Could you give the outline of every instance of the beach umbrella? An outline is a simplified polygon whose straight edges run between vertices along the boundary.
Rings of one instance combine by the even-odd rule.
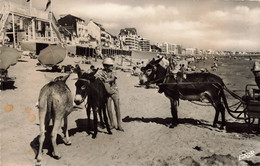
[[[56,65],[64,60],[66,55],[66,48],[65,48],[60,45],[49,45],[49,46],[40,51],[38,58],[39,62],[44,65],[51,66],[52,66]]]
[[[0,69],[4,69],[4,70],[8,69],[11,65],[15,65],[18,61],[18,60],[21,56],[18,51],[14,48],[5,46],[1,46],[3,47],[0,47]]]

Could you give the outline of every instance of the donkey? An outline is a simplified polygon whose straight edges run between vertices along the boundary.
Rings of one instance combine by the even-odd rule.
[[[83,72],[78,64],[76,64],[74,69],[73,69],[76,74],[77,74],[78,78],[82,78],[81,77],[84,72]],[[91,103],[92,105],[91,100],[90,102],[88,97],[87,101],[87,105],[85,105],[87,114],[88,116],[89,114],[88,119],[90,115],[90,109],[92,108]],[[105,126],[102,116],[101,108],[98,113],[99,114],[100,124],[102,128],[105,128]],[[94,70],[89,69],[86,73],[97,72],[98,69],[92,69]],[[89,72],[90,71],[92,72]]]
[[[68,120],[67,118],[69,114],[73,111],[73,100],[71,92],[69,88],[65,83],[68,78],[71,75],[69,74],[66,76],[62,77],[58,77],[54,80],[43,86],[40,92],[38,100],[39,112],[40,131],[39,144],[39,148],[37,157],[37,161],[40,162],[42,158],[42,152],[43,144],[45,137],[45,129],[49,124],[49,123],[52,118],[53,124],[53,128],[51,134],[51,138],[53,149],[53,150],[52,154],[54,158],[59,159],[61,158],[61,156],[57,150],[56,137],[57,139],[57,133],[61,126],[62,119],[64,119],[64,130],[65,136],[64,140],[63,140],[66,145],[70,145],[71,143],[70,138],[69,140],[68,125]]]
[[[179,99],[191,101],[204,101],[205,99],[209,101],[215,109],[216,111],[215,117],[213,123],[213,127],[217,127],[217,123],[219,114],[221,112],[222,121],[220,129],[224,129],[225,123],[225,108],[229,109],[226,98],[223,88],[225,87],[223,80],[219,77],[213,74],[209,73],[191,73],[184,76],[182,72],[178,72],[176,77],[170,73],[168,64],[163,62],[167,59],[162,58],[150,61],[146,66],[142,68],[143,75],[140,79],[140,83],[148,84],[154,83],[159,86],[159,93],[164,93],[170,100],[171,105],[172,123],[169,128],[172,128],[178,125],[178,121],[177,108]],[[222,99],[224,103],[225,107],[223,106],[221,99]]]
[[[103,113],[105,124],[108,134],[112,134],[110,127],[108,123],[108,120],[106,112],[106,106],[107,102],[108,94],[103,83],[100,79],[96,79],[94,75],[96,73],[94,72],[92,73],[83,73],[78,79],[75,84],[76,88],[76,94],[74,99],[74,103],[78,105],[82,103],[88,95],[88,105],[87,109],[88,123],[89,126],[90,122],[90,108],[92,108],[94,117],[94,133],[92,136],[93,140],[97,135],[97,113],[100,113],[100,120],[102,124],[102,118],[101,113]]]

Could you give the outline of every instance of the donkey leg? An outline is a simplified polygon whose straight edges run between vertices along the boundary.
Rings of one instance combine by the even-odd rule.
[[[40,129],[39,144],[40,144],[39,146],[37,158],[37,161],[40,162],[42,158],[42,154],[43,144],[45,137],[45,124],[46,110],[47,112],[46,108],[42,108],[40,107],[39,111],[39,115]]]
[[[178,125],[178,120],[177,107],[178,103],[177,100],[171,99],[170,100],[171,104],[171,108],[172,120],[172,125],[171,123],[170,128],[173,128]]]
[[[108,134],[112,134],[111,130],[110,129],[109,123],[108,122],[108,118],[106,112],[106,105],[104,105],[102,109],[104,119],[106,127]]]
[[[53,152],[52,154],[55,159],[60,159],[61,157],[62,156],[58,153],[57,148],[56,140],[57,138],[58,129],[60,129],[61,125],[61,119],[55,119],[54,124],[51,135],[51,139],[53,147]]]
[[[213,123],[213,127],[217,127],[218,118],[219,114],[219,112],[221,108],[218,103],[221,103],[212,99],[214,98],[220,100],[219,96],[212,97],[212,94],[210,93],[206,93],[204,94],[205,96],[209,101],[215,109],[216,112],[215,115]]]
[[[100,121],[100,126],[103,130],[105,127],[104,121],[102,115],[102,110],[100,108],[98,112]]]
[[[67,145],[71,145],[71,141],[69,137],[68,128],[68,116],[65,116],[64,119],[64,130],[65,138],[63,140],[66,146]]]
[[[220,107],[221,108],[220,111],[221,111],[222,123],[220,127],[221,130],[225,128],[223,127],[226,126],[225,117],[225,108],[222,103]]]
[[[218,107],[216,107],[215,110],[216,111],[213,123],[213,127],[217,127],[218,118],[219,114],[219,110],[220,111]]]
[[[101,109],[97,107],[93,109],[94,123],[94,134],[92,136],[93,139],[96,138],[97,132],[98,128],[97,130],[97,113],[99,110],[97,109]]]
[[[87,115],[88,119],[88,128],[90,128],[90,115],[91,111],[90,113],[91,106],[88,104],[86,110]]]

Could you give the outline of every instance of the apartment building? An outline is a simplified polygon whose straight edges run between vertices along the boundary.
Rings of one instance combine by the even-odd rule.
[[[139,43],[141,52],[142,51],[151,51],[151,45],[149,40],[144,38],[140,38],[140,42]]]
[[[119,40],[121,40],[123,44],[123,49],[132,50],[140,50],[139,41],[140,43],[139,36],[138,37],[137,32],[135,28],[124,28],[126,29],[121,29],[119,35]]]
[[[170,54],[179,54],[180,50],[179,52],[179,45],[175,44],[173,44],[166,42],[162,42],[164,43],[159,44],[159,46],[162,50],[163,53]]]
[[[58,21],[58,23],[69,31],[72,36],[71,37],[71,44],[87,44],[88,42],[88,32],[87,25],[84,20],[75,16],[68,14],[68,15],[61,17]]]
[[[186,48],[186,55],[195,55],[196,53],[196,48]]]

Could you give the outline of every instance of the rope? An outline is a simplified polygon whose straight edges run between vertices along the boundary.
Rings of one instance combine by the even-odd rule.
[[[201,104],[194,101],[190,101],[191,103],[201,106],[213,106],[210,104],[208,104],[204,103],[206,104]],[[208,103],[209,103],[209,102],[208,101]]]
[[[229,107],[229,108],[233,107],[239,104],[240,103],[242,102],[238,102],[230,106]]]
[[[230,90],[225,86],[222,88],[229,93],[230,95],[231,93],[231,96],[237,99],[242,103],[245,103],[245,101],[239,96]]]

